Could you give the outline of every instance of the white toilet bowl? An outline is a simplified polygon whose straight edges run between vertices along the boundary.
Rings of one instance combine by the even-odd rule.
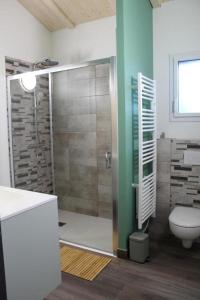
[[[187,248],[191,248],[193,241],[196,239],[200,236],[200,209],[196,208],[188,207],[176,206],[172,211],[169,216],[169,225],[172,232],[176,237],[181,239],[182,241],[183,247]]]

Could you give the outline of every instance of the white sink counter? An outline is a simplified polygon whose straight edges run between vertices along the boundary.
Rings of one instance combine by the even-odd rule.
[[[36,207],[44,204],[53,200],[57,200],[57,196],[45,194],[33,192],[17,189],[5,187],[0,186],[0,221],[7,219],[19,214]]]
[[[61,280],[59,243],[57,198],[56,196],[0,186],[0,287],[0,299],[15,300],[20,300],[24,299],[33,300],[40,300],[46,298],[48,294],[60,284]]]

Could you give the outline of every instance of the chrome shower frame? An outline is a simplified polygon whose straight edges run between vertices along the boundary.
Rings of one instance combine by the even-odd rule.
[[[50,123],[51,147],[52,173],[53,188],[55,192],[54,171],[54,165],[53,142],[53,132],[52,109],[52,74],[59,72],[85,67],[93,65],[104,64],[110,64],[110,76],[109,80],[111,100],[111,108],[112,130],[112,195],[113,217],[112,221],[113,223],[113,255],[117,255],[118,241],[118,211],[117,207],[118,201],[118,112],[117,91],[116,68],[116,57],[110,57],[108,58],[95,60],[78,64],[58,66],[46,69],[33,71],[30,72],[35,76],[47,74],[49,75],[49,101]],[[9,141],[10,159],[11,179],[12,187],[16,186],[15,185],[14,176],[13,155],[12,134],[11,104],[10,82],[13,80],[20,79],[25,73],[13,75],[7,77],[8,101],[8,110],[9,132]]]

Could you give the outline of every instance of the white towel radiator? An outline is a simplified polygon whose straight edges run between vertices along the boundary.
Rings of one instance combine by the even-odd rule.
[[[156,137],[156,94],[155,81],[148,78],[144,76],[140,73],[138,73],[138,138],[139,162],[138,185],[137,210],[138,225],[138,229],[142,229],[144,222],[151,216],[155,216],[156,204]]]

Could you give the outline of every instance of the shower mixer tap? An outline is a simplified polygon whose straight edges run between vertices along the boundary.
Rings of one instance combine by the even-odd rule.
[[[105,155],[106,164],[106,168],[108,169],[112,167],[111,166],[112,155],[110,151],[107,151]]]

